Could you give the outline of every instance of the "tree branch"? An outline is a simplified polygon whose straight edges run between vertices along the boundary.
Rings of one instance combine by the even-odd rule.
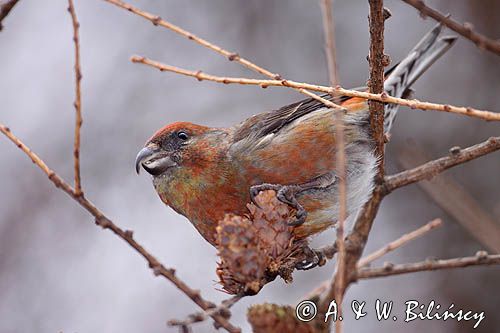
[[[127,243],[133,248],[148,262],[148,266],[152,269],[155,276],[162,276],[173,283],[179,290],[185,294],[205,311],[216,306],[214,304],[202,298],[199,291],[191,288],[176,276],[175,270],[171,268],[167,268],[162,264],[141,245],[133,238],[133,232],[130,230],[124,230],[117,226],[107,217],[91,202],[82,196],[77,194],[73,188],[45,164],[45,162],[41,159],[24,144],[11,132],[9,128],[0,123],[0,131],[28,156],[48,177],[51,182],[58,188],[66,193],[74,200],[94,217],[96,225],[100,226],[111,231],[117,236]],[[239,328],[234,326],[221,316],[215,314],[211,317],[229,332],[242,332]]]
[[[73,27],[73,33],[74,31],[73,39],[75,46],[75,62],[74,66],[75,76],[75,100],[74,105],[76,113],[74,136],[74,148],[73,152],[74,158],[74,179],[75,195],[83,195],[81,187],[80,166],[80,135],[82,123],[81,100],[81,83],[82,75],[81,73],[80,56],[79,29],[80,25],[78,21],[74,5],[73,0],[68,0],[68,10],[71,16]]]
[[[428,6],[421,0],[403,0],[404,2],[418,10],[423,17],[430,17],[466,38],[475,43],[478,48],[486,50],[500,56],[500,42],[491,39],[473,30],[472,24],[468,23],[462,24],[451,19],[449,15],[445,16],[436,10]]]
[[[426,163],[418,167],[401,172],[397,174],[385,177],[385,191],[390,192],[401,187],[426,179],[433,177],[447,169],[474,159],[495,151],[500,149],[500,137],[492,137],[484,142],[464,149],[452,150],[449,156],[443,157]]]
[[[384,86],[384,56],[384,15],[383,0],[369,0],[370,9],[369,18],[370,42],[369,62],[370,68],[370,75],[368,84],[369,92],[375,94],[382,94]],[[376,144],[375,154],[379,158],[378,173],[378,180],[381,181],[384,175],[384,104],[380,102],[371,100],[369,102],[370,120],[370,124],[372,132],[372,136]]]
[[[276,80],[254,79],[231,77],[224,77],[207,74],[201,71],[194,71],[168,65],[140,56],[132,56],[131,61],[159,69],[161,71],[167,71],[195,78],[200,81],[206,80],[226,84],[257,85],[262,88],[266,88],[270,86],[294,88],[301,88],[309,90],[332,94],[342,95],[396,104],[409,107],[412,109],[429,110],[454,113],[458,114],[490,121],[500,121],[500,113],[475,109],[470,107],[454,106],[446,104],[440,104],[420,101],[415,99],[411,100],[393,97],[385,93],[377,94],[361,91],[345,89],[339,86],[333,87],[304,83],[290,80]],[[326,102],[320,101],[330,107]],[[311,95],[318,96],[309,92]]]
[[[487,265],[496,265],[500,264],[500,254],[494,255],[489,255],[484,251],[479,251],[475,256],[441,260],[428,260],[421,262],[396,265],[387,264],[383,267],[377,268],[363,268],[358,271],[356,277],[359,279],[365,279],[389,276],[410,273],[435,270],[466,267],[470,266]]]

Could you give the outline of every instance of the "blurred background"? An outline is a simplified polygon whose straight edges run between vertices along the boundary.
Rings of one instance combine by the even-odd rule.
[[[256,77],[253,73],[193,43],[130,13],[99,0],[75,1],[81,27],[83,115],[81,161],[84,194],[121,227],[134,230],[136,239],[168,266],[177,268],[177,275],[213,302],[227,298],[216,286],[216,252],[185,219],[160,203],[147,175],[136,176],[133,165],[136,153],[155,130],[170,122],[181,120],[215,126],[229,126],[259,112],[276,108],[304,98],[297,92],[287,89],[221,85],[165,73],[129,62],[130,55],[139,54],[173,65],[220,75]],[[1,333],[34,332],[176,332],[165,321],[199,311],[195,304],[163,278],[155,278],[140,256],[109,232],[96,228],[91,217],[65,194],[55,188],[37,168],[6,138],[0,138],[0,329]],[[73,161],[74,89],[72,28],[66,0],[41,1],[23,0],[11,12],[0,35],[0,121],[8,126],[66,180],[72,181]],[[324,84],[328,82],[319,2],[311,0],[212,0],[143,0],[130,2],[293,80]],[[443,306],[484,311],[486,318],[475,332],[491,332],[500,330],[500,267],[478,267],[361,281],[350,288],[345,301],[366,300],[370,314],[359,322],[348,316],[345,326],[347,332],[472,332],[473,322],[425,321],[403,322],[404,301],[414,299],[427,303],[434,299]],[[377,216],[365,254],[440,216],[445,226],[379,260],[397,263],[419,261],[429,257],[446,258],[471,255],[485,247],[415,184],[386,197]],[[460,37],[454,48],[414,85],[418,99],[500,111],[500,57],[477,49],[472,43]],[[451,114],[401,109],[387,149],[388,174],[402,169],[398,156],[418,144],[431,158],[445,155],[451,146],[468,146],[500,133],[498,124]],[[334,9],[340,82],[345,87],[364,85],[368,75],[367,52],[368,48],[367,1],[335,0]],[[448,171],[496,222],[500,224],[500,153],[495,153]],[[294,284],[287,285],[279,279],[265,287],[259,295],[245,299],[234,306],[232,322],[250,331],[244,316],[248,305],[261,302],[295,304],[322,281],[332,276],[334,262],[321,268],[294,274]],[[434,24],[400,1],[388,0],[384,3],[394,14],[386,23],[386,51],[396,63]],[[426,2],[460,21],[471,21],[477,30],[497,39],[500,35],[500,0],[434,0]],[[377,322],[372,309],[376,299],[393,300],[399,321]],[[314,240],[317,245],[330,244],[334,239],[332,231]],[[197,332],[213,332],[211,321],[195,326]]]

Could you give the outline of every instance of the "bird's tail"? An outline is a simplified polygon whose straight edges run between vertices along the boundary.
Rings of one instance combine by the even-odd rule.
[[[384,84],[384,89],[390,96],[406,98],[411,92],[410,87],[427,69],[451,47],[457,38],[453,36],[439,37],[443,26],[439,24],[425,35],[422,39],[409,53],[401,62],[386,72],[386,78]],[[385,115],[384,128],[385,132],[390,131],[393,121],[400,105],[388,104],[385,108]]]

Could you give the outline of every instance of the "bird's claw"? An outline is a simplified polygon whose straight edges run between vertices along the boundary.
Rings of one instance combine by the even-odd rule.
[[[261,208],[260,204],[255,199],[261,191],[272,190],[276,191],[274,192],[279,192],[279,190],[283,187],[280,185],[269,184],[265,183],[266,184],[262,184],[251,186],[250,189],[250,199],[253,204],[260,208]]]
[[[250,189],[250,199],[253,204],[258,207],[261,208],[259,203],[255,200],[256,197],[260,191],[256,186],[252,186]]]
[[[303,207],[297,200],[295,196],[297,193],[297,187],[292,185],[293,186],[283,186],[278,190],[277,194],[277,198],[282,202],[287,204],[296,209],[295,220],[288,223],[289,226],[298,226],[302,225],[305,221],[307,217],[307,211]]]

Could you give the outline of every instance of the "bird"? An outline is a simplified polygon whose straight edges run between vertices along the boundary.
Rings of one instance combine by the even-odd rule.
[[[247,206],[260,191],[272,189],[276,191],[279,200],[291,206],[296,210],[295,217],[290,223],[297,238],[305,238],[319,233],[335,225],[339,211],[338,194],[338,176],[336,172],[335,111],[315,99],[310,98],[267,112],[255,115],[234,126],[226,128],[216,128],[185,122],[176,122],[162,127],[150,138],[136,156],[135,165],[138,174],[141,168],[151,175],[154,187],[162,202],[188,219],[197,230],[210,244],[217,246],[216,227],[226,214],[244,215],[248,213]],[[345,108],[344,121],[345,150],[346,162],[347,214],[351,219],[369,199],[373,190],[379,157],[375,154],[375,143],[370,132],[368,102],[362,98],[324,94],[320,96]],[[442,25],[437,25],[397,64],[385,73],[384,90],[389,96],[406,98],[411,92],[412,84],[439,58],[454,44],[456,36],[440,36]],[[384,131],[389,133],[398,109],[398,105],[385,103]],[[367,87],[355,88],[366,92]]]

